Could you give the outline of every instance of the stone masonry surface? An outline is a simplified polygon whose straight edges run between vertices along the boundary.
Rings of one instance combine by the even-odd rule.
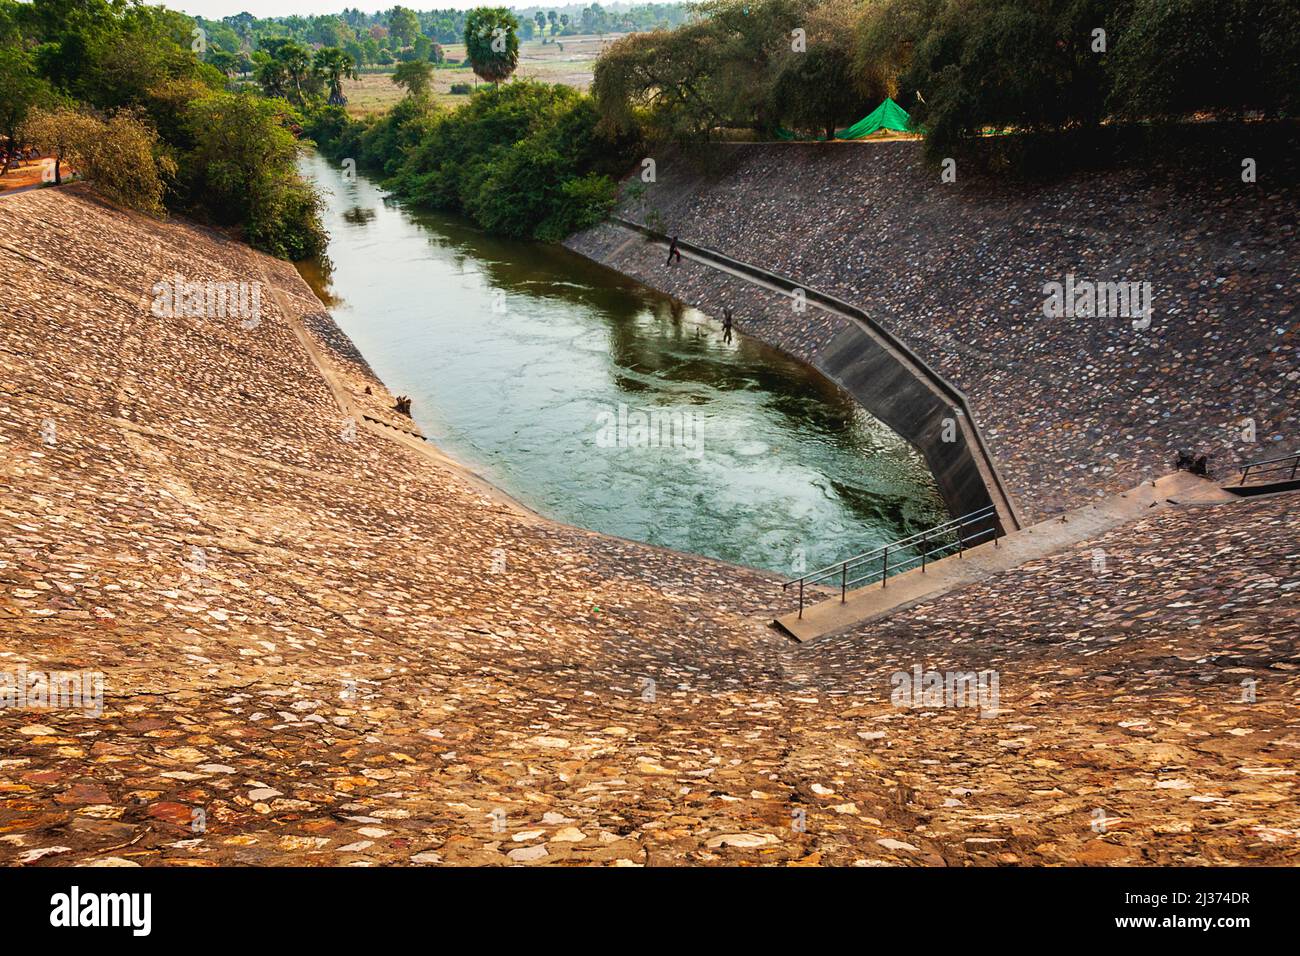
[[[0,708],[0,862],[13,865],[737,864],[1292,863],[1298,862],[1300,557],[1291,502],[1283,498],[1172,511],[851,633],[796,648],[765,625],[784,604],[770,576],[552,524],[522,512],[436,459],[365,428],[343,441],[339,406],[294,331],[303,327],[352,401],[382,417],[391,398],[292,268],[185,222],[158,223],[115,209],[78,186],[0,198],[0,672],[102,672],[103,710]],[[157,318],[149,312],[151,286],[178,271],[192,280],[268,282],[261,323],[249,330],[233,319]],[[894,707],[890,675],[914,667],[999,672],[996,710]]]
[[[620,215],[822,290],[862,308],[965,394],[1024,518],[1034,521],[1171,471],[1178,449],[1209,453],[1212,466],[1226,480],[1241,463],[1300,448],[1300,340],[1294,302],[1300,287],[1295,169],[1274,169],[1266,181],[1242,184],[1236,163],[1198,169],[1187,165],[1096,173],[1032,185],[962,172],[949,184],[922,158],[919,142],[832,145],[717,146],[706,169],[698,155],[658,157],[657,183],[625,185]],[[804,359],[811,359],[841,321],[813,309],[797,314],[791,300],[694,263],[665,268],[663,251],[608,223],[572,238],[570,247],[716,315],[729,303],[741,328]],[[1150,329],[1138,332],[1127,318],[1045,318],[1043,285],[1067,278],[1152,283],[1153,313]],[[1247,418],[1254,423],[1256,441],[1243,441]]]

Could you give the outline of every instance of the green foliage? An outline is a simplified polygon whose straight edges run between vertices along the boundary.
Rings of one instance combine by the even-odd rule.
[[[481,7],[470,11],[465,23],[465,41],[469,60],[476,75],[489,82],[498,82],[509,77],[516,69],[518,62],[518,22],[508,10],[502,7],[494,8]]]
[[[413,60],[399,65],[395,70],[391,78],[393,83],[405,88],[408,96],[416,98],[426,98],[431,90],[433,70],[428,61]]]
[[[250,43],[247,14],[205,25],[207,44],[195,43],[196,20],[161,7],[117,0],[36,0],[22,4],[0,0],[0,127],[15,124],[35,107],[45,107],[26,124],[28,138],[70,158],[104,196],[157,215],[165,205],[222,225],[243,228],[249,240],[279,255],[294,255],[322,248],[324,237],[317,214],[317,197],[296,172],[297,147],[290,129],[297,121],[285,105],[266,104],[270,114],[253,116],[242,106],[247,100],[223,92],[231,72],[252,66],[240,45]],[[312,89],[322,85],[314,70],[283,54],[284,84],[306,102]],[[272,55],[259,51],[261,66],[273,61]]]
[[[0,154],[12,147],[19,145],[19,132],[33,109],[53,100],[53,92],[45,81],[36,74],[34,61],[31,55],[19,46],[0,46],[0,88],[3,92],[0,103]],[[0,176],[5,172],[3,163],[7,156],[0,155]]]
[[[331,159],[355,158],[360,166],[381,171],[396,194],[414,204],[465,214],[488,231],[508,236],[553,241],[601,220],[613,206],[617,190],[612,175],[620,173],[631,157],[630,141],[610,139],[596,131],[598,118],[592,98],[570,88],[530,82],[517,82],[499,87],[486,87],[456,111],[444,115],[425,100],[407,96],[385,116],[364,121],[351,120],[339,109],[316,111],[307,130]]]
[[[296,174],[297,141],[286,127],[294,118],[274,102],[246,94],[216,93],[192,103],[186,117],[193,146],[184,164],[189,195],[200,199],[218,224],[243,224],[250,241],[276,255],[296,260],[323,253],[326,239],[319,219],[320,197]]]
[[[1115,47],[1115,83],[1110,103],[1114,110],[1129,117],[1177,118],[1201,111],[1230,116],[1246,110],[1261,110],[1269,113],[1295,115],[1300,101],[1300,5],[1293,2],[1255,2],[1251,0],[1135,0],[1127,27]]]

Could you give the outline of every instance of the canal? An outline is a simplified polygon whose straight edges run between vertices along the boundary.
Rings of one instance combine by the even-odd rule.
[[[743,334],[725,343],[720,323],[565,249],[490,237],[455,217],[404,208],[361,173],[353,178],[314,152],[301,163],[325,195],[330,267],[299,267],[390,391],[413,397],[413,416],[431,441],[540,514],[579,526],[793,576],[945,520],[946,512],[925,463],[911,447],[814,370]]]

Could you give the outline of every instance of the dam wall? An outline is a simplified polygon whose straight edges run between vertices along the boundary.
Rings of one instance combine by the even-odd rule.
[[[1240,163],[1216,153],[1193,167],[1182,161],[1026,182],[960,171],[956,183],[944,183],[916,143],[722,145],[657,158],[656,183],[626,183],[616,216],[783,276],[857,307],[963,396],[1023,520],[1039,520],[1172,471],[1179,450],[1209,455],[1211,471],[1228,481],[1242,463],[1288,451],[1300,443],[1300,346],[1293,299],[1300,282],[1294,169],[1272,163],[1256,183],[1242,183]],[[665,267],[662,248],[609,222],[569,239],[569,247],[717,316],[730,304],[742,329],[826,371],[826,350],[845,327],[843,320],[816,309],[795,312],[789,298],[697,264]],[[1152,306],[1147,328],[1124,315],[1045,314],[1049,283],[1087,282],[1145,284]],[[884,418],[890,406],[882,400],[866,407]]]

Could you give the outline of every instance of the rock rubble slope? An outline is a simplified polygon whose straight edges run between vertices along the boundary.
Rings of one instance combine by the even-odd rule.
[[[1170,512],[843,637],[795,648],[765,625],[784,603],[770,576],[551,524],[512,506],[457,469],[367,427],[348,440],[332,384],[356,407],[384,415],[389,397],[292,268],[183,222],[157,223],[106,206],[79,186],[0,199],[0,671],[102,673],[103,711],[0,707],[0,862],[15,865],[739,864],[1284,863],[1297,860],[1299,556],[1291,504],[1282,498]],[[177,271],[192,281],[264,281],[261,322],[151,315],[151,287]],[[991,709],[894,707],[891,674],[914,667],[998,672],[999,696]],[[303,349],[305,331],[328,377]]]

